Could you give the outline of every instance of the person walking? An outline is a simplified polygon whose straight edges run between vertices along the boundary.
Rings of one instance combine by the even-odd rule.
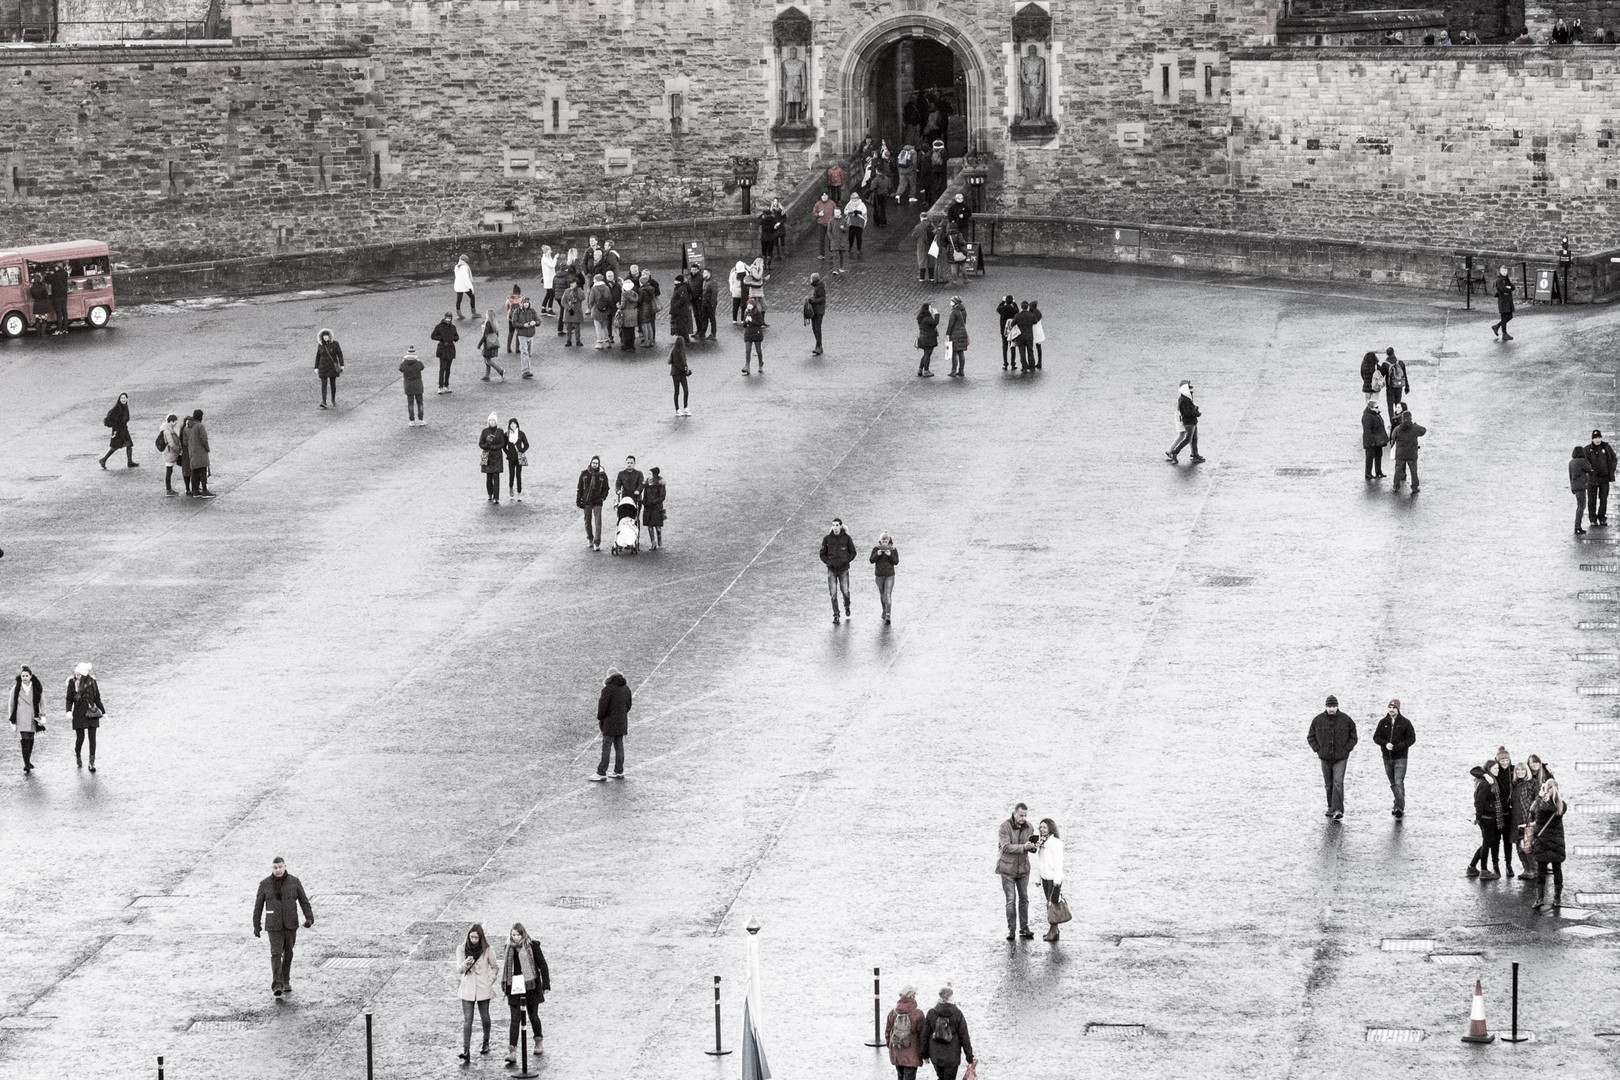
[[[483,1038],[480,1054],[487,1055],[490,1051],[491,1020],[490,1005],[498,973],[494,952],[481,924],[475,922],[469,929],[457,950],[457,970],[460,977],[458,996],[461,1002],[463,1018],[463,1047],[459,1060],[470,1064],[470,1048],[475,1008],[481,1017]]]
[[[128,393],[121,393],[114,405],[104,417],[104,426],[112,430],[107,452],[100,459],[99,464],[105,471],[107,460],[120,449],[124,449],[126,453],[127,468],[140,467],[133,457],[133,440],[129,431],[130,414]]]
[[[1012,294],[1006,294],[995,310],[996,310],[1003,360],[1003,371],[1007,370],[1013,366],[1015,353],[1014,338],[1008,337],[1013,327],[1013,321],[1021,309]]]
[[[917,990],[908,986],[902,989],[895,1006],[889,1012],[885,1022],[884,1037],[891,1063],[897,1070],[897,1080],[916,1080],[917,1071],[924,1057],[924,1048],[928,1040],[924,1014],[916,1002]]]
[[[888,625],[891,621],[891,605],[896,566],[899,560],[898,549],[894,546],[891,535],[885,531],[880,536],[879,544],[872,550],[868,561],[875,566],[876,581],[881,603],[883,624]]]
[[[180,464],[182,451],[179,417],[174,413],[169,413],[159,430],[156,442],[158,448],[162,453],[165,466],[165,488],[167,497],[177,497],[179,493],[173,487],[172,480],[176,466]],[[183,483],[185,478],[182,470]]]
[[[834,518],[829,533],[824,537],[820,547],[819,557],[826,567],[828,592],[832,603],[834,626],[841,622],[838,604],[840,591],[843,598],[843,615],[850,618],[850,602],[849,567],[856,554],[856,547],[852,537],[845,531],[841,519]]]
[[[75,757],[78,768],[84,768],[82,753],[86,740],[89,745],[89,771],[96,774],[97,736],[101,719],[105,716],[104,705],[97,680],[92,677],[92,665],[88,662],[82,662],[75,666],[75,673],[66,682],[65,707],[75,734]]]
[[[1497,300],[1500,321],[1492,325],[1493,337],[1500,335],[1500,340],[1504,342],[1514,340],[1508,332],[1508,324],[1514,316],[1514,285],[1509,274],[1508,267],[1502,266],[1499,270],[1499,275],[1495,283],[1495,293]]]
[[[760,374],[763,375],[763,359],[762,344],[766,325],[763,311],[756,299],[750,297],[743,312],[743,324],[745,348],[745,365],[741,372],[747,377],[750,373],[751,359],[757,356]]]
[[[916,315],[918,330],[915,345],[921,352],[917,376],[927,378],[935,377],[931,370],[931,358],[939,342],[939,330],[940,314],[933,304],[925,301],[921,305]]]
[[[504,314],[507,321],[506,352],[511,353],[516,351],[515,346],[516,326],[512,320],[523,299],[520,285],[514,284],[510,293],[504,303]]]
[[[822,330],[827,301],[825,286],[819,273],[812,273],[809,280],[811,292],[807,298],[805,306],[805,315],[813,330],[815,345],[811,355],[819,356],[823,354]]]
[[[1390,438],[1395,445],[1395,471],[1392,490],[1398,491],[1404,483],[1406,472],[1410,470],[1412,483],[1411,494],[1419,493],[1419,479],[1417,466],[1420,437],[1427,434],[1427,429],[1413,421],[1409,410],[1402,406],[1400,420],[1393,428]]]
[[[495,370],[504,382],[504,371],[494,360],[501,350],[501,337],[494,311],[488,311],[481,330],[479,340],[479,349],[485,365],[485,372],[480,381],[490,381],[490,371]]]
[[[1372,403],[1376,398],[1378,387],[1375,383],[1380,377],[1378,358],[1375,351],[1366,351],[1363,356],[1360,366],[1360,373],[1362,381],[1362,391],[1365,403]]]
[[[191,475],[191,493],[193,497],[211,499],[215,496],[208,487],[211,458],[208,434],[203,422],[203,410],[195,409],[182,435],[182,441],[185,449],[186,463]]]
[[[811,215],[819,231],[818,259],[824,263],[831,249],[830,227],[838,207],[829,193],[824,191],[822,195],[812,206]]]
[[[1380,372],[1383,378],[1386,401],[1390,414],[1394,415],[1396,405],[1402,402],[1405,394],[1409,392],[1410,388],[1406,365],[1397,357],[1394,348],[1389,346],[1386,350],[1386,357],[1380,366]]]
[[[665,520],[665,501],[667,493],[666,486],[659,467],[651,467],[649,476],[642,489],[642,525],[648,531],[651,550],[656,550],[662,547],[662,530]]]
[[[1167,459],[1173,464],[1179,464],[1178,456],[1182,449],[1190,447],[1192,464],[1202,463],[1206,459],[1199,454],[1197,435],[1197,425],[1202,412],[1193,401],[1194,388],[1190,380],[1180,383],[1177,407],[1179,434],[1177,439],[1166,453]]]
[[[398,369],[402,375],[402,387],[407,400],[408,422],[409,426],[425,426],[425,417],[423,373],[424,367],[413,346],[408,346]]]
[[[1616,454],[1612,447],[1604,441],[1601,430],[1593,429],[1590,444],[1583,449],[1590,467],[1589,486],[1586,510],[1590,524],[1606,526],[1606,511],[1610,485],[1614,480],[1616,469]]]
[[[1404,817],[1405,792],[1404,787],[1409,748],[1416,742],[1415,730],[1411,722],[1401,713],[1401,704],[1398,698],[1392,698],[1388,704],[1388,711],[1375,728],[1374,737],[1380,751],[1393,798],[1392,816],[1399,819]]]
[[[1375,396],[1369,396],[1366,400],[1361,420],[1364,452],[1364,478],[1370,481],[1384,476],[1382,467],[1383,449],[1390,439]]]
[[[321,400],[319,408],[323,410],[328,408],[328,392],[330,391],[331,408],[337,408],[336,389],[337,380],[343,371],[344,363],[341,347],[330,329],[322,329],[318,335],[318,343],[313,366],[318,375],[321,389]]]
[[[8,721],[14,728],[19,739],[24,776],[35,770],[31,760],[36,733],[47,730],[41,718],[42,684],[34,676],[29,666],[24,665],[15,679],[9,698]]]
[[[635,456],[627,456],[624,467],[615,478],[614,493],[617,500],[627,496],[635,500],[639,509],[642,490],[645,481],[644,476],[637,467]]]
[[[1028,821],[1028,807],[1020,801],[1014,808],[1009,818],[1001,823],[998,836],[998,858],[995,871],[1001,878],[1006,903],[1007,941],[1013,941],[1016,935],[1029,940],[1035,936],[1028,926],[1028,879],[1031,868],[1029,854],[1037,850],[1039,845],[1033,840],[1033,830]]]
[[[478,447],[480,451],[480,470],[484,477],[486,485],[486,502],[498,506],[501,475],[504,468],[505,434],[499,424],[498,415],[492,412],[487,418],[485,428],[481,430],[478,439]]]
[[[1049,942],[1056,942],[1060,939],[1059,923],[1052,922],[1051,905],[1059,904],[1062,899],[1061,890],[1063,879],[1063,845],[1056,822],[1050,818],[1043,818],[1038,827],[1037,847],[1031,858],[1032,867],[1040,883],[1048,908],[1048,918],[1049,928],[1043,939]]]
[[[623,674],[610,666],[598,701],[598,723],[602,738],[602,752],[596,772],[589,778],[594,781],[606,780],[610,750],[614,759],[614,779],[624,779],[624,741],[628,728],[628,714],[632,706],[632,693]]]
[[[1326,698],[1324,711],[1314,717],[1308,730],[1307,743],[1320,760],[1327,804],[1325,815],[1339,822],[1344,816],[1344,783],[1347,761],[1357,742],[1356,727],[1352,718],[1340,711],[1336,696],[1330,695]]]
[[[1546,886],[1548,874],[1552,877],[1554,889],[1551,909],[1560,909],[1563,880],[1561,865],[1566,856],[1563,820],[1567,807],[1560,797],[1557,781],[1549,777],[1541,786],[1533,808],[1533,830],[1530,854],[1536,865],[1537,897],[1532,909],[1541,910],[1546,907]]]
[[[929,1039],[928,1057],[935,1070],[938,1080],[955,1080],[963,1058],[971,1064],[976,1064],[966,1021],[961,1011],[953,1002],[953,989],[948,986],[939,991],[939,1001],[925,1016],[924,1027]]]
[[[576,506],[583,511],[588,544],[591,549],[599,552],[602,534],[602,506],[609,493],[609,480],[601,467],[600,458],[593,455],[586,470],[581,471],[576,490]]]
[[[509,419],[505,434],[504,453],[508,476],[508,496],[512,501],[523,502],[522,470],[527,464],[526,454],[530,444],[516,417]]]
[[[1469,771],[1475,780],[1473,795],[1475,823],[1480,828],[1481,842],[1471,858],[1466,871],[1466,877],[1495,880],[1501,877],[1499,846],[1504,824],[1498,788],[1499,765],[1493,758],[1483,766],[1476,766]],[[1491,869],[1490,864],[1495,864],[1495,870]]]
[[[532,939],[522,923],[513,923],[501,972],[501,985],[508,1002],[510,1014],[508,1054],[504,1063],[509,1066],[517,1064],[520,1034],[525,1014],[534,1033],[534,1052],[537,1057],[543,1053],[543,1034],[538,1009],[550,987],[549,968],[539,943]]]
[[[953,296],[946,335],[951,347],[951,365],[950,377],[965,377],[965,356],[970,340],[967,329],[967,314],[961,296]]]
[[[436,325],[430,335],[431,339],[437,342],[436,355],[439,362],[438,394],[449,394],[453,392],[450,388],[451,367],[456,356],[456,343],[459,339],[459,333],[454,324],[452,313],[446,312],[440,323]]]
[[[284,858],[277,856],[273,859],[271,874],[260,882],[254,903],[252,925],[255,938],[261,936],[261,922],[270,939],[272,978],[272,991],[277,999],[292,992],[290,973],[299,925],[298,912],[302,909],[304,929],[313,927],[315,918],[308,895],[298,878],[288,873]]]
[[[519,304],[509,315],[509,335],[515,332],[517,348],[519,354],[521,375],[522,379],[532,379],[533,344],[540,316],[531,304],[529,298],[523,297]]]
[[[688,378],[692,373],[687,360],[686,339],[675,335],[668,360],[673,387],[673,404],[676,417],[690,415]]]
[[[576,279],[571,278],[561,297],[561,308],[560,327],[565,339],[565,347],[582,346],[581,333],[586,292]]]
[[[455,298],[455,315],[460,318],[463,295],[469,302],[472,318],[479,316],[476,307],[473,278],[468,255],[462,254],[455,265],[453,271]]]

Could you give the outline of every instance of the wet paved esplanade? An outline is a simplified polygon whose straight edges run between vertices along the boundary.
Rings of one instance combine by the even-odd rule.
[[[744,924],[760,920],[766,1041],[777,1076],[892,1076],[871,1038],[871,968],[882,968],[885,1010],[901,985],[956,988],[986,1078],[1456,1075],[1601,1074],[1614,1068],[1615,863],[1616,741],[1613,705],[1619,594],[1606,529],[1572,543],[1565,459],[1593,427],[1617,427],[1614,309],[1528,310],[1508,347],[1491,340],[1488,314],[1439,299],[1006,266],[959,289],[971,311],[967,379],[917,379],[906,266],[877,259],[832,284],[823,357],[800,324],[802,257],[772,282],[766,377],[742,378],[740,333],[692,350],[692,417],[672,416],[665,351],[566,350],[542,327],[536,380],[480,383],[467,321],[452,396],[427,395],[428,427],[407,427],[396,364],[447,307],[447,284],[128,310],[108,332],[4,344],[0,496],[0,636],[6,661],[41,673],[50,705],[29,778],[12,757],[0,782],[0,1076],[147,1076],[163,1054],[170,1078],[363,1076],[363,1013],[374,1014],[379,1077],[459,1073],[453,946],[468,923],[529,926],[551,964],[541,1075],[575,1078],[735,1076],[738,1057],[712,1059],[712,976],[723,975],[726,1045],[740,1031]],[[1532,913],[1527,883],[1464,879],[1476,838],[1468,771],[1501,745],[1550,762],[1572,807],[1563,915]],[[1073,920],[1058,943],[1005,941],[995,830],[1018,800],[1063,825]],[[627,559],[586,550],[574,478],[594,454],[613,472],[628,453],[668,479],[666,548]],[[1361,478],[1359,354],[1392,345],[1410,366],[1412,412],[1427,429],[1417,498]],[[317,923],[299,934],[292,998],[269,996],[266,945],[250,933],[254,890],[279,854],[311,892]],[[206,410],[217,500],[165,499],[153,436],[165,413]],[[1327,820],[1305,728],[1331,692],[1360,726],[1342,825]],[[485,503],[476,439],[489,412],[520,419],[531,441],[525,503]],[[1048,362],[1036,378],[1001,374],[992,308],[1005,292],[1042,301]],[[593,785],[596,694],[610,664],[635,690],[624,782]],[[78,661],[92,661],[108,707],[95,777],[74,768],[60,685]],[[1405,820],[1393,820],[1371,728],[1392,695],[1416,723]],[[836,515],[858,544],[853,619],[833,627],[817,546]],[[1510,962],[1521,962],[1521,1019],[1535,1043],[1461,1045],[1474,979],[1484,980],[1492,1030],[1506,1028]],[[1196,382],[1204,466],[1168,466],[1177,382]],[[128,391],[140,469],[99,470],[104,411]],[[318,328],[333,327],[348,358],[337,411],[320,412],[312,358]],[[885,530],[901,549],[892,626],[882,625],[866,554]],[[501,1076],[500,1050],[467,1071]]]

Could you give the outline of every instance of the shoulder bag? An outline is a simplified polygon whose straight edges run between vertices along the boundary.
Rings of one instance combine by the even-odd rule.
[[[1058,899],[1047,903],[1047,917],[1050,925],[1059,925],[1071,921],[1072,917],[1067,901],[1062,897],[1061,886],[1059,886]]]

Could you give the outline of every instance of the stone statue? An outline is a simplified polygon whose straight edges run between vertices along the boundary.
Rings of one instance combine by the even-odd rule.
[[[807,115],[807,98],[808,76],[807,66],[803,60],[799,59],[797,47],[789,47],[787,56],[782,63],[782,81],[785,103],[785,123],[803,123]]]
[[[1046,119],[1046,62],[1039,54],[1037,45],[1030,44],[1025,55],[1019,62],[1019,75],[1022,92],[1022,121],[1028,123],[1040,123]]]

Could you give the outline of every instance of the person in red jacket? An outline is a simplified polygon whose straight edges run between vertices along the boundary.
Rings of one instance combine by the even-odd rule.
[[[842,190],[844,183],[844,171],[841,165],[835,164],[826,170],[827,185],[832,198],[838,205],[842,206]]]
[[[885,1029],[885,1038],[891,1063],[897,1069],[897,1080],[914,1080],[922,1061],[922,1047],[928,1037],[924,1029],[925,1016],[916,1001],[916,989],[906,986],[901,992],[896,1005],[888,1014]]]

